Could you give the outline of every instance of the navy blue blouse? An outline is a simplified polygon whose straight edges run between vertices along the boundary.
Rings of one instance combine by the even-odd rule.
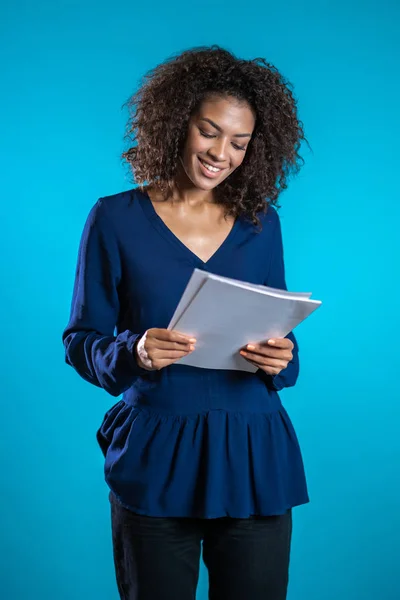
[[[144,370],[137,365],[133,349],[135,341],[150,327],[166,328],[195,267],[220,275],[286,290],[281,230],[278,214],[271,206],[261,215],[262,232],[246,219],[239,217],[224,242],[207,262],[203,262],[177,238],[158,215],[148,195],[138,188],[100,199],[91,210],[84,228],[80,245],[70,319],[63,336],[67,362],[86,380],[120,399],[106,414],[96,436],[105,458],[105,477],[108,485],[122,504],[137,513],[154,516],[217,518],[227,516],[244,519],[252,515],[282,514],[291,507],[309,502],[301,452],[293,426],[277,392],[295,384],[299,371],[298,346],[293,333],[288,335],[294,344],[293,359],[279,375],[272,377],[259,370],[255,373],[229,370],[206,369],[174,364],[157,371]]]

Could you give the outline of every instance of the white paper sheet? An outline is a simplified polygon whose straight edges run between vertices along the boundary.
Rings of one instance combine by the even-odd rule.
[[[196,350],[175,363],[204,368],[240,370],[254,372],[258,369],[249,363],[239,354],[239,350],[247,343],[265,341],[272,337],[284,337],[321,305],[321,301],[309,299],[310,294],[287,292],[220,277],[202,271],[196,270],[193,274],[171,321],[169,328],[196,337]]]
[[[305,297],[309,298],[311,296],[311,292],[290,292],[286,290],[280,290],[266,286],[257,284],[253,284],[246,282],[230,278],[220,276],[203,271],[199,269],[194,269],[193,273],[181,298],[168,327],[168,329],[174,329],[177,322],[180,317],[186,309],[207,279],[211,278],[253,289],[259,289],[267,292],[276,293],[290,297]]]

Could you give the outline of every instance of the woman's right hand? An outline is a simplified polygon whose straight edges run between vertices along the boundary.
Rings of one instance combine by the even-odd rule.
[[[192,352],[195,348],[196,339],[187,336],[172,330],[156,328],[151,328],[135,343],[135,355],[139,366],[147,370],[159,370],[173,363]]]

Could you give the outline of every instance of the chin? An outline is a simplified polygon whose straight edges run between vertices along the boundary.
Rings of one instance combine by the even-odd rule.
[[[201,189],[205,191],[210,190],[216,187],[220,182],[220,181],[217,182],[212,180],[208,180],[195,173],[191,172],[189,178],[191,182],[196,188]]]
[[[208,182],[201,181],[195,178],[195,179],[191,181],[193,182],[196,187],[205,191],[215,188],[220,182],[217,183],[212,181]]]

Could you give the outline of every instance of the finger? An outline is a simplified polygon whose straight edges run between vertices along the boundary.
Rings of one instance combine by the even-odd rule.
[[[263,365],[258,362],[251,360],[248,357],[244,356],[242,357],[248,362],[256,367],[261,369],[266,373],[271,375],[275,375],[281,372],[282,368],[281,367],[277,367],[267,366]]]
[[[195,336],[194,335],[184,334],[175,330],[171,330],[171,333],[179,338],[183,338],[183,339],[191,341],[193,343],[195,343],[197,340]]]
[[[279,374],[283,369],[280,367],[270,367],[262,365],[250,360],[247,361],[267,374],[271,375],[272,376]]]
[[[190,353],[186,352],[171,351],[167,355],[165,354],[156,358],[152,361],[153,368],[157,370],[161,369],[172,364]]]
[[[265,345],[257,344],[248,344],[243,350],[266,357],[276,358],[277,359],[290,361],[293,357],[292,353],[290,349],[274,348]]]
[[[271,338],[265,343],[269,346],[272,346],[277,348],[288,349],[293,349],[294,345],[292,341],[288,338]]]
[[[163,341],[181,343],[195,342],[196,340],[194,337],[187,335],[182,334],[173,330],[172,330],[154,328],[150,330],[149,329],[150,337]]]
[[[185,342],[181,342],[163,341],[156,338],[152,338],[147,340],[146,349],[149,353],[152,350],[179,350],[184,351],[189,349],[192,344],[188,340]]]
[[[165,360],[176,359],[181,358],[194,351],[194,347],[191,345],[191,349],[187,351],[177,350],[159,350],[157,349],[153,350],[151,358],[152,361],[159,360]]]
[[[250,361],[259,366],[275,368],[283,369],[287,367],[288,361],[276,359],[268,357],[263,356],[259,354],[249,352],[241,351],[240,354],[245,358]]]

